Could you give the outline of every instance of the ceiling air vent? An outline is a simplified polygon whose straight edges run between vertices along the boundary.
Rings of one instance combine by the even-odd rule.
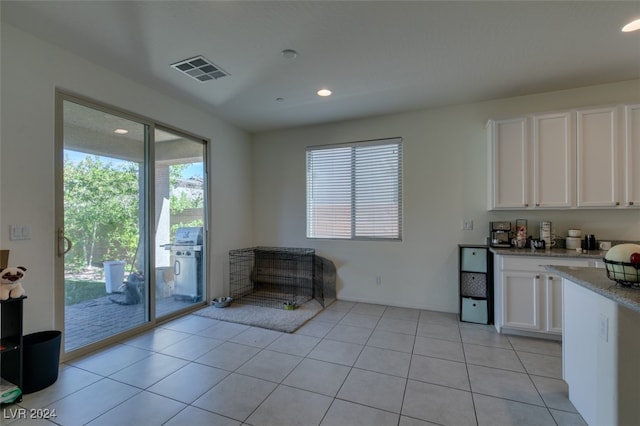
[[[197,56],[192,58],[180,61],[171,65],[174,68],[201,82],[217,79],[230,75],[219,67],[202,56]]]

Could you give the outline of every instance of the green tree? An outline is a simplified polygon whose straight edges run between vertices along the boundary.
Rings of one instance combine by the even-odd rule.
[[[66,263],[70,269],[80,270],[107,259],[124,259],[130,261],[135,258],[139,237],[139,165],[133,162],[119,163],[106,162],[98,156],[86,156],[81,162],[73,162],[65,155],[64,165],[65,219],[65,234],[74,244],[73,249],[67,255]],[[98,248],[103,249],[104,259],[94,259]]]
[[[185,192],[172,193],[170,199],[170,209],[172,217],[179,217],[182,212],[188,209],[202,209],[204,206],[204,202],[203,195],[199,194],[191,197]],[[170,166],[169,173],[170,184],[171,188],[176,188],[178,186],[178,182],[183,176],[183,172],[190,164],[179,164]],[[196,227],[205,225],[203,218],[188,222],[184,222],[180,221],[171,225],[170,234],[171,232],[172,240],[178,228],[185,227]]]
[[[194,197],[189,197],[186,192],[181,192],[178,194],[171,194],[170,199],[170,205],[171,213],[174,215],[178,214],[186,209],[197,208],[202,208],[204,203],[202,195],[198,195]],[[173,188],[177,187],[179,181],[183,176],[183,172],[190,164],[177,164],[169,167],[169,173],[170,187]]]

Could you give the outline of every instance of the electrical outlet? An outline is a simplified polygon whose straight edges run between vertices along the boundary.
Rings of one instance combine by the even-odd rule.
[[[465,230],[473,230],[473,220],[464,220],[462,224],[462,229]]]
[[[605,314],[600,314],[599,317],[599,336],[603,341],[608,342],[608,318]]]
[[[377,286],[381,286],[381,277],[382,276],[378,275],[376,277],[376,284]]]

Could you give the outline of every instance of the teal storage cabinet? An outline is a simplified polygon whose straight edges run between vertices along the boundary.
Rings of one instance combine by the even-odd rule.
[[[462,297],[461,321],[468,322],[478,323],[483,324],[488,324],[488,313],[487,300],[477,299],[472,298],[468,297]]]
[[[472,272],[487,273],[487,248],[467,247],[461,247],[460,258],[461,256],[461,270],[468,272]]]
[[[487,245],[459,245],[459,282],[460,308],[460,320],[464,322],[470,322],[484,324],[493,324],[493,265],[492,254]]]

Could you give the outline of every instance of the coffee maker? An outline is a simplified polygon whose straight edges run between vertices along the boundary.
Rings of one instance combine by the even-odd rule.
[[[507,221],[495,221],[490,223],[490,235],[489,242],[491,247],[498,247],[509,248],[511,245],[510,241],[511,227],[511,222]]]

